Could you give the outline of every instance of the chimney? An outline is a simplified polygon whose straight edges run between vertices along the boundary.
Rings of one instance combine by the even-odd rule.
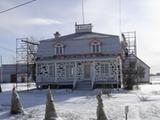
[[[75,32],[78,33],[88,32],[92,32],[92,24],[79,24],[75,23]]]
[[[56,32],[54,35],[55,39],[58,39],[60,36],[59,32]]]

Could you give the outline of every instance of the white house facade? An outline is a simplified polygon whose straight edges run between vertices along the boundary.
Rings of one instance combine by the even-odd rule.
[[[75,89],[81,86],[86,85],[92,89],[100,85],[109,85],[113,87],[121,87],[122,83],[123,83],[122,78],[122,63],[121,58],[122,52],[121,43],[119,37],[115,35],[104,34],[92,32],[92,24],[83,24],[77,25],[76,23],[75,28],[75,33],[64,36],[60,36],[58,32],[55,33],[55,37],[50,39],[40,41],[40,43],[38,46],[37,56],[36,63],[36,82],[38,87],[41,87],[49,85],[62,86],[70,86]]]

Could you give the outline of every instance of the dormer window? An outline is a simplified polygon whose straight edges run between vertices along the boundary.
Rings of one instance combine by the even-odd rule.
[[[54,45],[55,49],[55,55],[60,55],[64,54],[64,45],[60,43],[58,43]]]
[[[100,41],[93,41],[91,44],[91,52],[94,53],[100,53],[101,51],[101,45]]]

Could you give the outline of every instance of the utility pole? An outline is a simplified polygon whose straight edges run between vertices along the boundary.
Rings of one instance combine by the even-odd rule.
[[[27,43],[27,90],[29,90],[29,45]],[[23,40],[22,39],[22,41],[23,41]],[[28,40],[27,39],[27,41],[28,41]]]
[[[0,72],[1,76],[1,81],[0,81],[2,84],[3,80],[3,74],[2,61],[2,56],[0,56],[1,66],[1,74]]]
[[[1,71],[0,75],[1,79],[0,77],[0,83],[2,83],[2,56],[0,56],[0,61],[1,67],[0,71],[1,69],[0,73]]]

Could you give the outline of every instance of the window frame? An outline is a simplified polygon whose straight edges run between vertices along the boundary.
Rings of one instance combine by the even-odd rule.
[[[55,55],[63,55],[64,53],[64,45],[61,43],[56,43],[54,46],[55,51]]]
[[[107,63],[101,63],[100,68],[101,66],[100,70],[101,72],[100,71],[101,75],[102,76],[109,76],[109,64]]]
[[[99,41],[92,41],[91,44],[91,52],[94,53],[101,53],[101,42]]]
[[[74,76],[74,66],[68,64],[67,66],[66,64],[66,69],[65,70],[66,74],[66,78],[70,78]]]

